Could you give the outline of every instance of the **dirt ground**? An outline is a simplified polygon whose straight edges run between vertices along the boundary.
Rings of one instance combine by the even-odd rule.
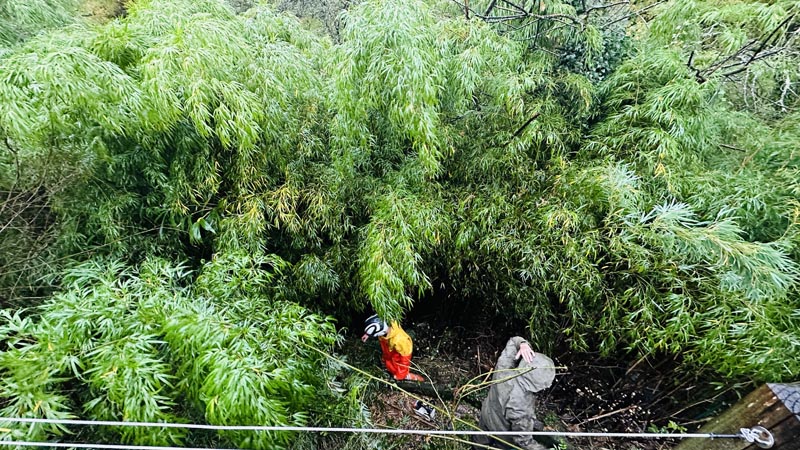
[[[655,361],[644,359],[622,362],[587,353],[574,352],[567,350],[551,355],[559,368],[553,387],[540,394],[536,414],[546,425],[546,430],[585,432],[692,432],[738,399],[732,390],[717,390],[709,383],[703,383],[689,375],[676,372],[677,361],[670,359]],[[486,394],[485,389],[459,401],[450,398],[448,394],[472,380],[473,384],[491,370],[506,338],[488,334],[465,337],[465,330],[434,330],[424,322],[405,327],[414,340],[415,352],[412,371],[423,374],[437,386],[441,400],[428,388],[425,392],[408,394],[384,385],[378,386],[368,403],[373,423],[379,427],[426,429],[449,429],[454,419],[458,429],[467,429],[478,420],[480,402]],[[665,450],[673,447],[678,440],[644,440],[589,438],[564,440],[562,448],[604,450]],[[353,360],[369,366],[369,370],[388,379],[380,364],[380,350],[376,342],[365,345],[358,343],[352,348],[360,354]],[[434,422],[424,420],[414,415],[412,408],[415,396],[441,408]],[[441,444],[432,443],[430,437],[405,438],[393,448],[418,449],[442,448]],[[470,447],[450,441],[445,446],[449,449],[465,449]]]
[[[116,17],[124,15],[126,12],[124,0],[84,0],[81,5],[80,11],[82,16],[93,22],[99,23],[105,22]]]

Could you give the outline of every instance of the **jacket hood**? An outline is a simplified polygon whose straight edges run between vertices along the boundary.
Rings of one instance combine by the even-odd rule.
[[[531,392],[538,392],[548,388],[552,385],[555,375],[555,371],[554,362],[546,355],[539,353],[535,353],[535,357],[532,363],[528,363],[524,360],[520,360],[518,367],[520,369],[531,369],[521,375],[513,379],[523,390]]]

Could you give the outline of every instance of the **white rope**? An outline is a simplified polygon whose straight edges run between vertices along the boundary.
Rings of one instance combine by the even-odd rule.
[[[0,422],[75,425],[172,428],[196,429],[226,431],[255,431],[357,433],[394,434],[439,435],[450,435],[473,436],[477,435],[500,436],[552,436],[575,437],[610,437],[664,439],[671,438],[742,438],[742,434],[686,433],[627,433],[605,432],[573,432],[551,431],[495,431],[429,430],[386,429],[378,428],[315,427],[309,426],[260,426],[220,425],[138,422],[102,421],[67,419],[19,418],[10,418],[0,417]],[[152,448],[165,448],[163,447],[148,447]]]
[[[44,442],[22,441],[0,441],[0,446],[46,447],[51,448],[75,448],[98,449],[142,450],[243,450],[241,449],[229,449],[178,447],[146,446],[127,445],[107,444],[90,444],[62,442]]]

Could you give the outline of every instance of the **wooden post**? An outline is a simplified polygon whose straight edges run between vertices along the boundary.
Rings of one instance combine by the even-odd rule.
[[[776,450],[800,450],[800,382],[787,384],[775,384],[771,383],[763,385],[742,399],[728,410],[702,427],[698,432],[703,433],[732,434],[738,433],[740,428],[751,428],[755,426],[762,426],[771,432],[775,442],[772,448]],[[691,438],[682,440],[673,450],[757,450],[759,447],[744,440]]]

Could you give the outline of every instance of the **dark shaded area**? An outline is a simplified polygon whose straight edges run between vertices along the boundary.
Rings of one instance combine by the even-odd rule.
[[[693,373],[678,371],[679,359],[658,356],[636,359],[634,355],[619,355],[615,357],[600,357],[597,353],[571,351],[562,341],[557,351],[550,355],[560,368],[553,386],[540,395],[536,413],[549,430],[584,432],[651,432],[668,433],[693,432],[714,417],[726,410],[753,387],[749,384],[718,385],[711,380],[697,378]],[[418,371],[427,375],[439,389],[455,389],[491,370],[508,337],[515,335],[527,335],[523,326],[515,327],[491,323],[488,315],[433,300],[418,303],[404,320],[403,327],[414,339],[414,362]],[[669,449],[677,443],[676,439],[651,439],[633,440],[614,438],[571,438],[568,443],[571,449],[627,449],[632,447],[650,450]],[[378,385],[367,402],[373,412],[373,420],[378,424],[398,423],[398,415],[409,415],[407,422],[415,422],[410,409],[398,412],[399,394],[385,385]],[[380,362],[380,350],[376,342],[361,343],[356,341],[355,333],[348,333],[348,342],[342,350],[351,362],[381,378],[385,375]],[[466,408],[459,417],[468,421],[477,421],[480,402],[487,393],[484,389],[459,403]],[[442,428],[443,424],[429,424],[427,428]],[[394,406],[382,407],[382,402],[393,402]],[[438,401],[435,395],[428,395],[432,402]],[[421,442],[416,446],[407,448],[426,448]],[[447,392],[442,398],[447,401],[451,394]],[[425,396],[425,392],[414,390],[418,394]]]

